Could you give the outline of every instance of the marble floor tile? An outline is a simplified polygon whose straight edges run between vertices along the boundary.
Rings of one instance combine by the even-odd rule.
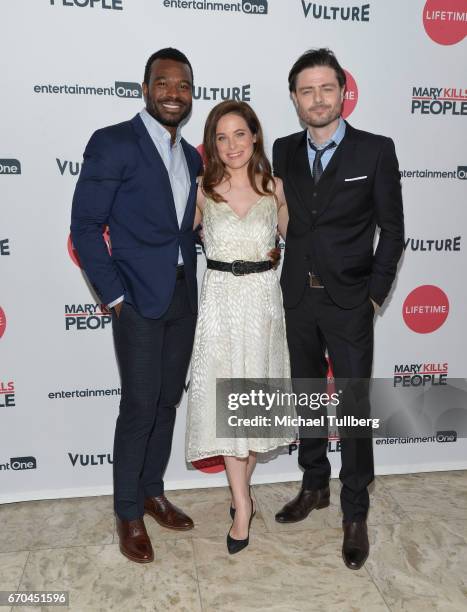
[[[149,515],[145,515],[145,524],[149,535],[154,543],[160,540],[187,538],[207,537],[226,534],[231,524],[229,509],[231,497],[228,487],[202,489],[167,491],[167,498],[191,517],[195,524],[195,529],[187,531],[177,531],[164,528],[158,525],[156,521]],[[258,533],[266,530],[260,508],[258,508],[252,523]]]
[[[388,612],[388,608],[366,570],[352,571],[346,568],[341,557],[342,529],[323,529],[319,531],[305,531],[298,533],[258,533],[252,532],[248,548],[238,554],[230,556],[227,551],[225,537],[193,540],[202,603],[204,612],[247,612],[258,611],[291,612],[336,611],[367,610],[373,612]]]
[[[412,521],[424,521],[432,519],[467,519],[467,471],[460,471],[423,473],[398,476],[387,476],[381,477],[384,486],[407,514]]]
[[[17,589],[28,557],[28,551],[22,551],[22,552],[0,553],[0,590],[12,590]]]
[[[130,561],[121,555],[116,545],[90,546],[35,551],[30,554],[20,587],[25,590],[62,590],[69,591],[70,605],[68,609],[74,612],[134,612],[165,611],[184,612],[201,612],[191,540],[179,540],[171,542],[159,543],[155,550],[156,559],[153,563],[139,564]],[[44,607],[40,610],[55,612],[61,608]],[[26,612],[33,608],[24,608]]]
[[[391,610],[395,612],[404,611],[408,612],[434,610],[442,612],[458,612],[467,609],[467,599],[461,588],[449,573],[444,555],[439,551],[437,539],[427,525],[419,522],[374,526],[369,530],[371,551],[365,566]]]
[[[280,524],[275,521],[275,513],[282,507],[284,503],[292,499],[298,492],[300,483],[280,483],[260,485],[255,485],[253,489],[262,513],[268,531],[291,532],[302,530],[340,527],[342,520],[342,515],[340,503],[340,496],[341,484],[337,479],[332,479],[330,484],[331,494],[331,502],[328,508],[312,511],[308,518],[298,523],[292,524]],[[410,519],[378,477],[370,488],[370,511],[368,517],[368,524],[370,525],[398,523]]]
[[[436,550],[443,554],[446,560],[446,572],[450,576],[458,583],[463,590],[466,596],[466,601],[465,608],[467,611],[467,520],[453,520],[449,521],[433,521],[427,524],[427,526],[433,534],[436,542]]]
[[[96,497],[35,501],[7,504],[0,505],[0,525],[8,525],[8,529],[0,529],[0,550],[4,552],[94,544],[111,543],[113,539],[114,521],[112,505],[112,497],[108,496]]]

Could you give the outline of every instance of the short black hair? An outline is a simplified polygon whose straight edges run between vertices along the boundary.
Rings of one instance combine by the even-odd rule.
[[[341,88],[346,85],[346,75],[333,52],[327,48],[322,48],[318,49],[312,49],[307,51],[299,57],[292,67],[288,76],[289,88],[290,92],[295,92],[298,74],[305,69],[320,66],[326,66],[335,70],[338,83]]]
[[[188,59],[185,54],[178,50],[170,47],[161,49],[152,54],[147,61],[145,68],[144,77],[144,83],[149,84],[150,75],[153,62],[158,59],[168,59],[176,61],[185,64],[189,67],[191,74],[192,82],[193,84],[193,70],[191,65]]]

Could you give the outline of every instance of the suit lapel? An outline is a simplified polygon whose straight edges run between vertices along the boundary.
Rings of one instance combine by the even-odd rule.
[[[167,196],[169,203],[169,207],[170,215],[178,228],[178,223],[173,195],[169,177],[166,167],[139,114],[132,119],[132,123],[138,138],[138,143],[145,159],[149,166],[152,166],[159,177],[161,182],[161,187]]]
[[[348,124],[346,124],[346,132],[343,139],[340,143],[327,166],[318,184],[320,188],[328,191],[323,195],[321,205],[318,211],[318,218],[325,212],[343,181],[346,172],[347,160],[352,159],[355,154],[356,143],[354,137],[353,128]]]

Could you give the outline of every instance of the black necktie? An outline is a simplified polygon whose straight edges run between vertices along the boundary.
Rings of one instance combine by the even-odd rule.
[[[337,146],[335,142],[331,141],[325,148],[319,149],[308,139],[309,145],[315,152],[315,159],[314,157],[312,172],[314,183],[316,185],[321,177],[323,173],[323,168],[321,160],[322,155],[328,150],[333,148]]]

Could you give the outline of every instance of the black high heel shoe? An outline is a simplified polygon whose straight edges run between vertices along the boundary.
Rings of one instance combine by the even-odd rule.
[[[227,537],[227,547],[229,554],[234,554],[239,552],[248,546],[249,542],[249,535],[251,523],[254,515],[253,508],[253,502],[250,497],[251,503],[251,512],[248,527],[248,534],[247,538],[240,540],[235,539],[230,536],[230,532],[231,528],[229,530]],[[231,508],[231,509],[235,511],[235,509]]]

